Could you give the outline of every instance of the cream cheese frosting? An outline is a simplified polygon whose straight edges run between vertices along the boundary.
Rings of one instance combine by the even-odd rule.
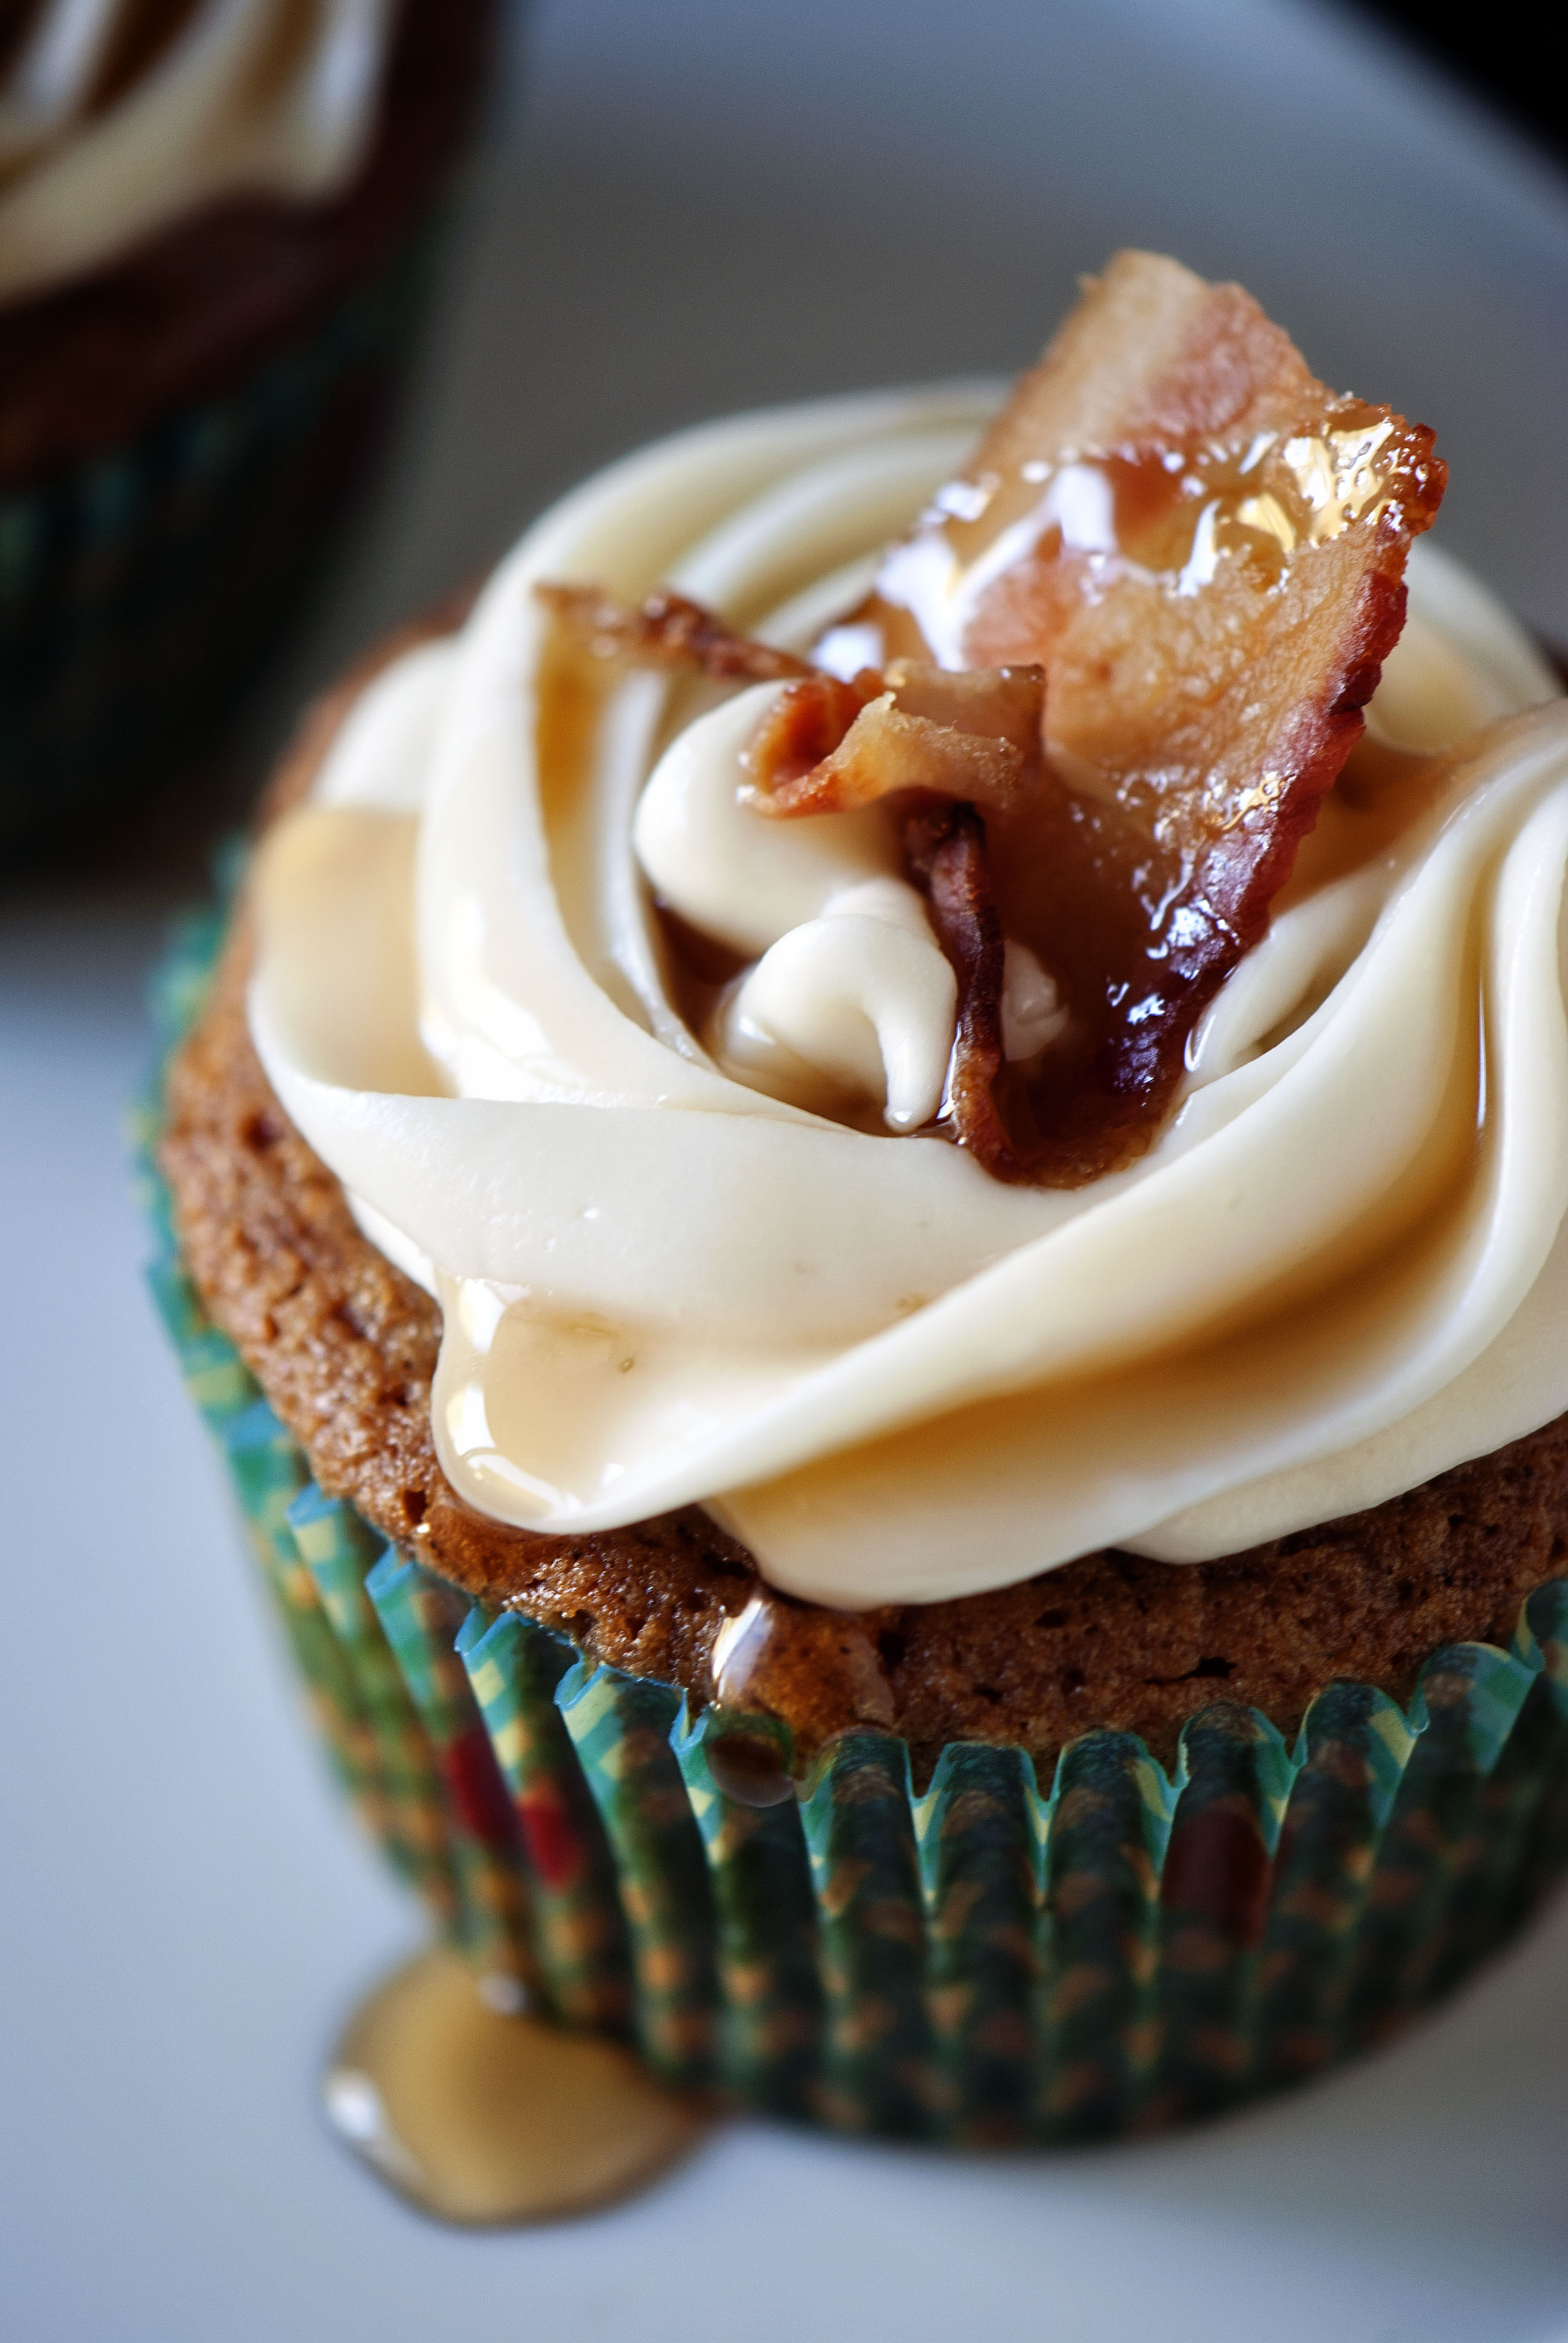
[[[625,672],[567,759],[549,730],[549,627],[535,585],[581,579],[633,600],[667,581],[779,646],[800,650],[859,597],[878,551],[956,471],[998,394],[962,386],[778,410],[689,432],[613,468],[546,516],[494,576],[460,637],[408,653],[360,696],[306,806],[275,827],[261,857],[251,1030],[281,1103],[345,1185],[366,1232],[439,1297],[445,1331],[431,1409],[441,1463],[463,1496],[499,1520],[558,1534],[615,1527],[690,1501],[708,1505],[786,1591],[843,1607],[944,1598],[1012,1582],[1110,1544],[1175,1562],[1209,1558],[1378,1502],[1568,1409],[1568,1040],[1561,918],[1568,845],[1568,708],[1526,639],[1479,584],[1423,542],[1411,555],[1412,618],[1372,705],[1373,735],[1432,761],[1332,795],[1263,941],[1231,976],[1194,1037],[1177,1110],[1141,1161],[1072,1192],[1004,1186],[943,1139],[920,1134],[951,1036],[951,984],[887,834],[862,813],[770,823],[748,800],[747,747],[778,686],[735,694]],[[659,892],[747,963],[703,1031],[683,1015],[649,897]],[[1009,968],[1010,1050],[1038,1049],[1058,1011],[1041,970]]]
[[[95,107],[93,96],[116,38],[135,11],[131,0],[45,0],[0,86],[0,300],[37,293],[106,263],[201,206],[224,197],[255,194],[323,202],[344,189],[362,164],[372,135],[394,0],[199,0],[167,46],[107,106]]]

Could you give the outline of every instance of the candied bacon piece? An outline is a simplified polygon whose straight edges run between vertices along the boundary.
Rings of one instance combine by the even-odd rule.
[[[1041,754],[1045,681],[1044,668],[1035,663],[957,670],[900,659],[886,668],[885,680],[901,714],[961,733],[998,739],[1013,745],[1025,766],[1036,765]]]
[[[1020,794],[1025,783],[1025,762],[1018,748],[1008,739],[960,732],[926,718],[902,714],[890,691],[866,706],[858,715],[840,745],[806,774],[759,795],[759,809],[776,815],[817,814],[851,810],[899,791],[920,789],[959,800],[999,805]]]
[[[750,682],[799,679],[814,673],[809,663],[789,652],[740,635],[700,604],[668,588],[658,590],[636,608],[621,603],[595,586],[544,582],[534,589],[559,622],[596,657],[690,669],[715,679]]]
[[[779,817],[848,811],[900,791],[918,790],[995,808],[1014,803],[1040,774],[1043,670],[1036,666],[952,673],[930,666],[900,661],[883,677],[865,669],[848,685],[824,674],[794,685],[782,694],[747,755],[759,809]]]
[[[789,686],[762,727],[748,758],[761,809],[779,815],[842,811],[901,789],[920,789],[998,805],[1015,798],[1040,767],[1043,669],[1030,665],[956,673],[910,661],[896,662],[886,677],[869,668],[846,683],[781,650],[738,634],[701,604],[665,588],[634,609],[592,586],[542,583],[534,589],[565,629],[594,657],[685,668],[724,681],[788,680]]]
[[[984,823],[972,804],[951,803],[913,814],[905,828],[904,851],[910,875],[925,893],[934,931],[959,980],[959,1001],[955,1041],[941,1118],[960,1143],[970,1148],[995,1175],[1014,1180],[1027,1175],[1000,1118],[997,1089],[1004,1066],[1000,1011],[1005,960],[1005,940],[990,882]]]
[[[868,705],[883,691],[883,679],[875,670],[867,669],[849,682],[819,671],[792,684],[780,694],[743,756],[759,809],[775,814],[841,810],[841,806],[798,802],[802,787],[809,784],[825,761],[837,753]]]
[[[1004,928],[1051,970],[1072,1012],[1073,1046],[1050,1051],[1031,1091],[1005,1103],[1015,1158],[1042,1184],[1075,1184],[1130,1159],[1150,1142],[1181,1075],[1185,1041],[1205,1003],[1267,926],[1268,910],[1362,724],[1362,711],[1402,623],[1409,539],[1431,524],[1444,484],[1429,432],[1383,409],[1334,397],[1241,287],[1207,285],[1170,260],[1124,252],[1087,295],[984,438],[968,474],[885,558],[875,592],[853,619],[880,627],[885,660],[902,656],[961,669],[1029,661],[1045,667],[1050,769],[1042,786],[994,810],[989,828],[990,870]]]

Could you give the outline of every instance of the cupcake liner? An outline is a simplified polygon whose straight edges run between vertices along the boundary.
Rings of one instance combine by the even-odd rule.
[[[165,417],[120,448],[0,492],[0,852],[45,849],[214,746],[214,733],[287,626],[332,548],[383,440],[394,391],[431,276],[447,207],[433,206],[374,273],[292,342],[243,376],[225,393]]]
[[[326,1745],[364,1820],[502,2003],[631,2039],[659,2074],[743,2104],[839,2128],[981,2147],[1114,2137],[1214,2112],[1386,2038],[1459,1983],[1529,1912],[1568,1860],[1568,1578],[1530,1595],[1511,1651],[1469,1643],[1432,1653],[1407,1710],[1365,1684],[1330,1684],[1312,1703],[1292,1747],[1260,1712],[1221,1702],[1189,1719],[1170,1775],[1131,1734],[1093,1731],[1063,1749],[1048,1788],[1022,1750],[955,1743],[917,1788],[907,1745],[888,1735],[849,1733],[821,1751],[790,1798],[758,1806],[729,1794],[723,1745],[769,1739],[787,1765],[789,1735],[775,1720],[693,1705],[679,1689],[584,1660],[564,1638],[519,1613],[476,1606],[313,1484],[304,1456],[202,1309],[179,1262],[155,1158],[156,1088],[139,1111],[141,1185],[156,1245],[150,1280],[196,1401],[216,1433]],[[184,931],[156,1002],[171,1041],[196,1007],[215,934],[210,922]]]

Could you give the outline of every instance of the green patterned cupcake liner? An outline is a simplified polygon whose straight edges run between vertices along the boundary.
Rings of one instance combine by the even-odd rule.
[[[191,1392],[226,1459],[246,1526],[337,1772],[372,1834],[504,2005],[628,2038],[658,2074],[756,2108],[845,2129],[981,2147],[1113,2137],[1217,2111],[1383,2040],[1449,1991],[1518,1926],[1568,1861],[1568,1579],[1543,1584],[1526,1602],[1512,1649],[1454,1644],[1431,1654],[1408,1709],[1364,1684],[1334,1682],[1312,1702],[1292,1747],[1261,1713],[1221,1702],[1188,1721],[1171,1775],[1127,1732],[1092,1731],[1062,1750],[1048,1786],[1021,1749],[955,1743],[917,1791],[907,1745],[886,1735],[850,1733],[828,1745],[785,1802],[759,1807],[728,1795],[712,1755],[737,1730],[789,1746],[775,1721],[694,1706],[678,1688],[584,1660],[566,1640],[518,1612],[475,1605],[314,1485],[304,1453],[203,1310],[180,1263],[155,1156],[160,1085],[138,1111],[139,1168],[156,1251],[149,1276]],[[198,1007],[218,929],[209,919],[186,928],[157,985],[157,1010],[171,1046]]]
[[[297,338],[251,369],[224,393],[166,416],[120,448],[0,493],[0,856],[68,842],[86,819],[120,812],[153,782],[209,753],[226,717],[293,620],[363,488],[384,439],[395,393],[446,229],[444,198],[374,272]]]

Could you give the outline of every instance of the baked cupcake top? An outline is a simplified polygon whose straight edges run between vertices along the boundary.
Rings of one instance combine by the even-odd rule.
[[[1568,1057],[1556,930],[1568,834],[1568,723],[1532,647],[1473,580],[1423,548],[1412,564],[1412,622],[1388,659],[1372,737],[1338,775],[1401,618],[1399,572],[1437,488],[1425,435],[1329,396],[1242,295],[1124,256],[1096,297],[1210,305],[1179,409],[1089,432],[1070,413],[1073,327],[1000,421],[988,387],[842,401],[709,427],[620,465],[549,514],[495,576],[460,638],[409,652],[360,698],[304,807],[276,826],[263,860],[252,1030],[276,1095],[386,1252],[439,1295],[445,1331],[431,1412],[442,1465],[461,1496],[498,1520],[561,1534],[608,1530],[695,1500],[735,1531],[777,1585],[841,1607],[936,1599],[1011,1583],[1107,1544],[1180,1561],[1217,1555],[1372,1504],[1568,1407],[1567,1253],[1555,1242],[1568,1186]],[[1021,847],[1043,802],[1050,888],[1095,942],[1137,913],[1114,970],[1017,914]],[[773,649],[763,655],[667,605],[646,620],[537,589],[564,582],[636,603],[668,583]],[[955,710],[950,678],[981,673],[987,710]],[[839,714],[799,666],[839,672]],[[1127,363],[1149,375],[1148,301]],[[1043,667],[1043,752],[1026,719]]]
[[[299,202],[329,201],[352,181],[368,150],[396,8],[388,0],[47,0],[22,11],[0,54],[0,303],[23,299],[97,270],[176,222],[223,198],[256,195]]]

